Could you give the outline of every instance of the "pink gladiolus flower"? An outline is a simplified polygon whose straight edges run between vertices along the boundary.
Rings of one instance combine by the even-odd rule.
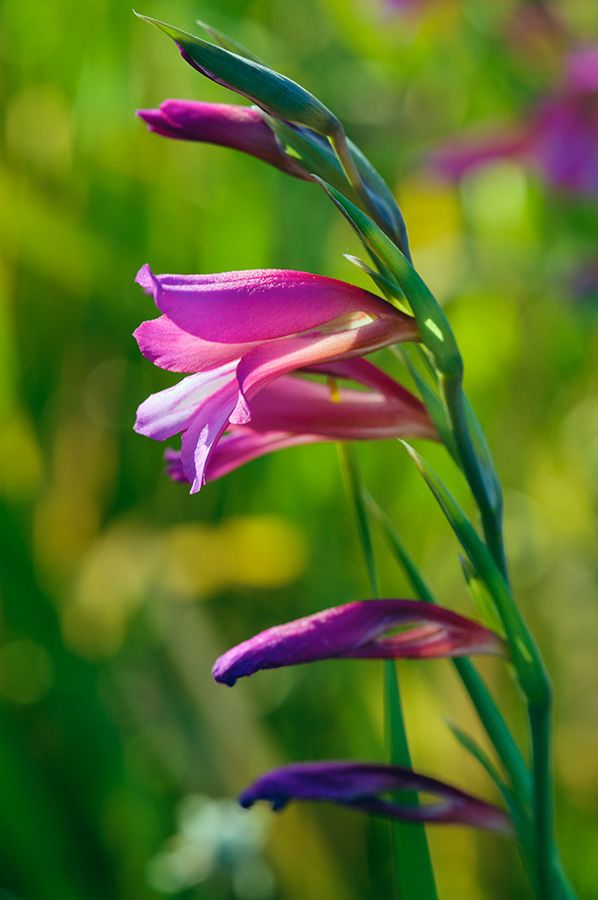
[[[139,408],[135,428],[140,433],[161,441],[182,431],[181,465],[193,493],[205,483],[205,469],[212,449],[227,428],[251,422],[253,398],[272,381],[292,371],[352,358],[400,341],[420,339],[415,320],[369,292],[337,280],[307,273],[279,270],[259,270],[207,275],[155,275],[144,265],[136,279],[154,299],[162,317],[143,323],[134,333],[143,354],[155,364],[170,371],[192,373],[175,386],[148,398]]]
[[[526,123],[494,133],[448,142],[431,156],[431,164],[439,173],[451,178],[458,178],[475,167],[497,158],[517,158],[540,170],[548,182],[558,188],[577,194],[598,195],[598,47],[592,46],[573,51],[569,57],[563,85],[539,102],[531,112]]]
[[[284,153],[271,129],[266,125],[257,109],[247,106],[169,99],[161,103],[158,109],[137,110],[137,115],[148,124],[149,130],[167,137],[216,144],[245,152],[299,178],[309,179],[304,171],[291,157]]]
[[[307,380],[296,375],[284,375],[261,390],[251,401],[251,422],[244,426],[232,426],[228,434],[222,436],[212,451],[206,469],[206,481],[215,480],[255,458],[287,447],[316,442],[336,440],[364,440],[394,438],[424,438],[437,440],[437,433],[423,404],[407,390],[367,360],[357,358],[317,367],[317,371],[332,377],[349,379],[368,387],[368,391],[337,387],[335,382],[329,384]],[[168,472],[174,480],[185,481],[180,452],[168,449],[165,454]]]
[[[402,767],[372,763],[335,760],[290,764],[263,774],[239,796],[239,803],[247,809],[259,800],[269,801],[275,811],[282,810],[291,799],[322,800],[336,803],[376,815],[414,822],[461,824],[494,831],[507,836],[512,836],[512,828],[506,815],[498,808],[445,783]],[[417,806],[403,805],[387,796],[402,791],[418,791],[438,796],[438,801]]]
[[[333,658],[383,659],[453,657],[483,654],[504,655],[504,641],[492,631],[447,609],[417,600],[394,600],[380,599],[354,602],[333,608],[269,629],[234,647],[217,660],[211,672],[216,680],[232,687],[238,678],[250,675],[262,669],[270,669]]]

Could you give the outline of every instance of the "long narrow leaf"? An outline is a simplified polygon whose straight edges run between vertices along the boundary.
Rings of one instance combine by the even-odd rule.
[[[207,32],[214,42],[224,49],[266,67],[266,63],[238,42],[232,38],[209,24],[197,19],[196,23],[202,27]]]
[[[521,687],[530,705],[541,707],[546,701],[547,680],[539,652],[522,616],[511,595],[510,590],[493,558],[462,509],[438,477],[418,453],[403,442],[424,479],[432,491],[479,577],[484,581],[501,617]]]
[[[391,826],[394,853],[396,881],[400,900],[438,900],[431,857],[424,825],[419,825],[416,831],[402,822],[394,821]],[[410,768],[411,762],[405,731],[398,680],[394,661],[388,660],[384,664],[385,719],[387,726],[391,763]],[[419,799],[416,790],[402,793],[402,801],[409,806],[419,806]]]
[[[488,774],[499,790],[508,807],[516,829],[522,843],[529,844],[531,837],[529,814],[523,808],[519,800],[512,790],[504,783],[488,756],[475,740],[451,721],[447,720],[447,725],[461,745],[478,761]]]
[[[396,866],[396,878],[401,900],[433,900],[437,898],[432,865],[424,825],[394,821],[392,825],[393,847],[393,856]],[[374,595],[379,597],[379,588],[363,487],[354,446],[348,443],[339,443],[339,452],[344,479],[355,510],[362,549]],[[411,769],[411,760],[404,722],[399,688],[394,661],[386,660],[384,664],[385,717],[387,725],[391,762]],[[413,791],[408,800],[413,805],[418,805],[417,793]]]
[[[403,312],[410,312],[405,303],[405,295],[395,281],[374,270],[358,257],[347,253],[343,254],[346,259],[370,277],[387,300]]]

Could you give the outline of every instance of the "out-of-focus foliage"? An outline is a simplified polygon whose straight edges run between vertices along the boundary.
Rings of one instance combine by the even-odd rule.
[[[236,99],[186,66],[166,38],[137,19],[120,0],[38,3],[4,0],[0,43],[2,124],[0,135],[0,531],[2,536],[0,618],[0,896],[22,900],[179,897],[218,900],[357,900],[388,896],[387,825],[342,810],[297,805],[278,817],[239,811],[228,802],[260,771],[283,761],[337,757],[384,759],[381,670],[377,663],[340,661],[260,674],[230,690],[212,683],[210,667],[221,651],[265,627],[369,594],[333,446],[300,447],[253,463],[192,497],[162,476],[162,447],[131,432],[135,408],[148,394],[176,380],[142,360],[130,334],[155,309],[132,281],[144,261],[161,273],[268,267],[297,268],[367,284],[341,253],[357,251],[357,241],[320,190],[232,151],[166,140],[147,133],[132,111],[174,97],[232,102]],[[517,122],[557,77],[564,49],[528,24],[517,4],[467,0],[392,7],[369,0],[205,0],[201,3],[149,1],[140,11],[193,31],[196,16],[217,25],[320,97],[344,121],[348,135],[372,158],[401,202],[412,240],[415,263],[445,306],[465,358],[466,387],[491,440],[506,490],[508,542],[517,597],[546,655],[556,689],[557,824],[568,869],[584,898],[598,898],[598,869],[590,865],[598,837],[597,507],[598,503],[598,202],[557,193],[515,160],[494,162],[450,186],[432,178],[423,162],[434,143],[478,127]],[[443,605],[473,615],[460,572],[454,539],[398,443],[359,447],[367,487],[394,517]],[[492,787],[446,726],[446,715],[484,742],[464,694],[446,661],[399,666],[416,767],[494,800]],[[429,832],[443,898],[528,897],[515,849],[491,836],[440,827]],[[594,0],[564,0],[553,8],[573,40],[598,41],[598,14]],[[376,547],[385,596],[405,596],[405,584],[380,540]],[[467,506],[467,495],[440,449],[420,448]],[[497,662],[483,665],[507,710],[516,706]],[[399,362],[386,351],[379,362],[398,374]]]

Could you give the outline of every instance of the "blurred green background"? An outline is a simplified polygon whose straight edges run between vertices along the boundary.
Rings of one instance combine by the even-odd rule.
[[[387,824],[332,807],[298,804],[276,817],[262,807],[242,813],[232,801],[241,788],[264,769],[286,761],[338,757],[385,759],[380,664],[339,661],[259,674],[231,690],[213,683],[209,670],[218,654],[264,627],[370,594],[333,445],[298,448],[253,463],[193,497],[162,475],[162,446],[132,433],[135,408],[147,395],[178,380],[141,358],[130,332],[156,310],[132,280],[145,261],[157,272],[204,272],[263,267],[297,268],[367,284],[341,253],[357,251],[356,239],[320,191],[231,150],[169,141],[148,133],[132,111],[174,97],[235,102],[234,97],[188,68],[166,37],[135,18],[122,0],[4,1],[0,39],[2,124],[0,134],[0,567],[0,899],[5,900],[132,900],[167,896],[203,900],[379,900],[390,895]],[[517,122],[557,75],[563,57],[540,36],[517,41],[517,3],[439,2],[403,15],[371,0],[149,0],[139,11],[193,31],[196,17],[222,28],[329,104],[395,190],[410,229],[416,264],[449,313],[466,360],[466,387],[490,438],[505,485],[508,543],[517,597],[542,647],[556,688],[555,731],[557,826],[569,872],[584,898],[598,898],[598,667],[596,518],[598,494],[597,279],[578,277],[598,267],[597,200],[560,196],[517,162],[495,162],[453,186],[438,183],[422,163],[433,142],[478,126]],[[358,447],[366,483],[396,521],[443,604],[473,614],[459,571],[454,538],[398,443]],[[492,800],[496,799],[487,777],[450,734],[447,717],[484,742],[466,696],[447,661],[399,666],[415,767]],[[448,827],[428,831],[442,899],[523,898],[530,896],[515,848],[497,838]],[[555,8],[575,38],[598,41],[598,12],[594,0],[572,0]],[[523,742],[525,735],[518,696],[501,663],[482,665]],[[385,597],[406,595],[406,586],[381,541],[376,546]],[[440,449],[421,449],[470,509],[468,497]],[[398,373],[398,361],[385,351],[380,364]]]

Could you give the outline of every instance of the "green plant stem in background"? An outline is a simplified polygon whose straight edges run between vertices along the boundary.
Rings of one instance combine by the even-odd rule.
[[[394,820],[391,824],[393,847],[393,856],[398,897],[402,900],[437,900],[437,895],[431,859],[424,824],[406,823]],[[373,595],[378,598],[380,594],[366,506],[364,500],[364,491],[354,446],[349,443],[338,443],[339,457],[348,495],[354,507],[360,540]],[[403,718],[399,688],[394,660],[386,660],[384,664],[384,690],[386,723],[390,746],[390,757],[393,764],[411,768],[411,760]],[[403,801],[417,806],[418,797],[416,792],[403,795]]]

